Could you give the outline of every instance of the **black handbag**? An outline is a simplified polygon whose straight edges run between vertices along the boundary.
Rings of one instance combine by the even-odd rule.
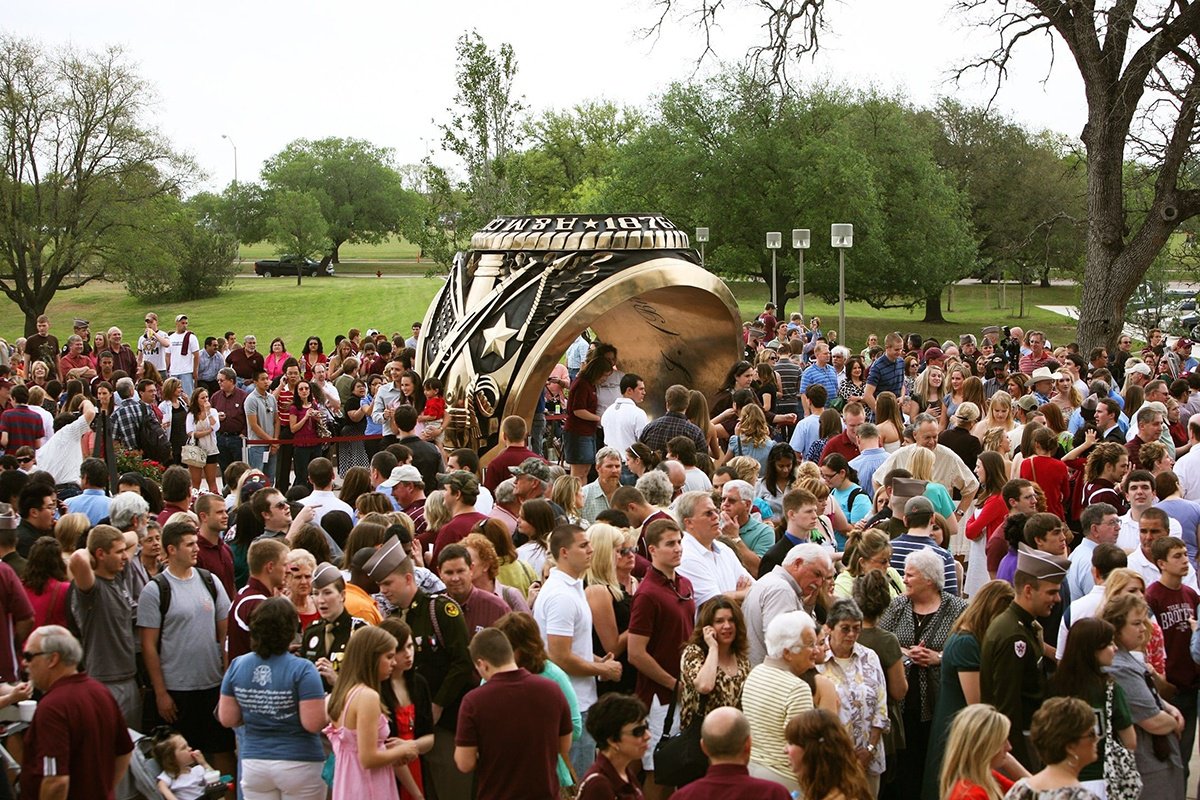
[[[672,737],[670,733],[678,695],[678,691],[671,701],[667,711],[666,724],[662,736],[654,749],[654,767],[655,783],[660,786],[681,787],[705,776],[710,762],[700,746],[701,728],[705,714],[708,697],[702,694],[698,710],[690,724]]]

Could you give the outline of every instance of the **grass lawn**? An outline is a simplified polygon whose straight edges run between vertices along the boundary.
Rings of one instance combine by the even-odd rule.
[[[343,260],[368,260],[372,261],[415,260],[418,254],[417,246],[396,235],[389,238],[386,242],[376,245],[347,243],[342,245],[339,251],[339,258]],[[249,261],[278,258],[275,244],[265,241],[250,245],[243,245],[240,249],[241,257]]]
[[[945,324],[923,324],[924,304],[911,312],[901,309],[875,309],[864,303],[848,303],[846,307],[848,334],[839,331],[839,339],[857,348],[864,346],[868,333],[884,334],[894,330],[902,333],[917,332],[943,340],[950,339],[956,341],[959,334],[969,332],[978,336],[985,325],[1018,325],[1027,331],[1034,328],[1044,331],[1053,345],[1064,344],[1075,339],[1075,325],[1069,318],[1038,308],[1039,305],[1073,306],[1078,304],[1079,287],[1054,286],[1046,289],[1026,286],[1025,291],[1025,317],[1018,317],[1020,289],[1009,285],[1005,291],[1006,308],[998,308],[999,286],[966,285],[953,288],[952,311],[946,312],[946,294],[941,298]],[[744,320],[751,320],[760,313],[769,296],[766,284],[754,282],[729,283],[740,306]],[[836,329],[838,324],[838,307],[836,303],[826,303],[816,296],[805,299],[805,317],[821,316],[823,330]],[[781,316],[785,316],[798,309],[797,301],[792,298]]]
[[[192,330],[202,337],[234,330],[240,336],[254,332],[264,352],[271,337],[281,336],[294,353],[307,335],[319,335],[330,352],[334,336],[353,327],[378,327],[390,334],[396,330],[409,336],[411,323],[424,317],[425,311],[443,281],[432,279],[305,279],[298,289],[293,278],[274,279],[235,279],[231,290],[215,298],[183,304],[144,303],[129,296],[121,284],[91,284],[81,289],[60,293],[48,308],[53,331],[62,342],[70,333],[71,320],[77,316],[90,320],[93,334],[115,324],[122,329],[128,342],[141,333],[145,312],[156,311],[165,330],[173,330],[174,315],[187,312]],[[12,342],[22,334],[23,315],[6,299],[0,317],[0,335]]]
[[[145,311],[155,310],[169,331],[175,313],[188,312],[192,330],[201,336],[220,335],[231,329],[239,335],[255,332],[264,351],[270,339],[279,335],[292,348],[308,335],[320,335],[330,350],[334,336],[351,328],[380,327],[386,334],[398,331],[407,334],[412,321],[423,319],[428,305],[443,282],[439,279],[408,279],[306,278],[298,289],[293,278],[238,279],[231,290],[216,298],[176,305],[144,303],[129,296],[121,284],[95,284],[60,294],[49,308],[54,333],[64,340],[74,316],[91,320],[93,334],[114,324],[122,328],[128,341],[140,332]],[[922,324],[923,311],[873,310],[865,302],[847,305],[848,338],[844,331],[839,338],[859,348],[869,332],[916,331],[944,340],[965,332],[979,333],[986,324],[1016,324],[1045,331],[1053,344],[1064,343],[1074,339],[1074,326],[1066,317],[1036,308],[1040,305],[1074,305],[1079,297],[1077,287],[1026,288],[1026,317],[1017,318],[1018,289],[1007,288],[1007,310],[996,309],[997,286],[956,286],[947,324]],[[745,320],[759,314],[767,297],[765,284],[741,282],[730,284]],[[0,335],[11,342],[22,333],[23,316],[6,300],[0,317]],[[811,297],[806,303],[805,314],[821,316],[826,330],[837,327],[837,306]],[[797,308],[794,299],[785,311]]]

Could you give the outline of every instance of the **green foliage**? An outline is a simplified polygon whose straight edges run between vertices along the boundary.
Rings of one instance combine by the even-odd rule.
[[[315,141],[297,140],[263,164],[262,175],[269,192],[274,195],[286,192],[304,193],[315,199],[325,225],[324,234],[334,262],[338,261],[338,247],[345,242],[379,243],[400,230],[404,221],[419,214],[419,200],[415,193],[406,190],[392,162],[392,151],[358,139],[327,138]],[[266,219],[277,218],[281,212],[277,195],[266,204],[271,209]],[[246,208],[254,210],[253,197],[246,197]],[[277,232],[277,227],[268,222],[268,227]],[[242,241],[257,241],[244,235]]]
[[[767,83],[746,72],[728,72],[705,84],[673,85],[645,125],[615,157],[614,166],[595,194],[597,206],[661,211],[687,230],[696,225],[710,226],[713,238],[705,264],[723,275],[771,278],[771,259],[763,241],[767,230],[781,231],[788,242],[790,229],[803,226],[812,230],[812,247],[806,254],[806,291],[830,300],[838,297],[837,258],[827,233],[831,223],[848,222],[855,224],[854,248],[847,253],[846,297],[866,301],[876,308],[911,307],[938,295],[947,283],[965,275],[973,265],[974,247],[961,195],[938,168],[933,156],[934,128],[902,99],[846,90],[779,96]],[[784,300],[797,296],[795,250],[779,251],[778,297]]]
[[[231,233],[224,232],[204,217],[204,201],[182,204],[173,198],[162,198],[140,209],[142,214],[134,233],[126,237],[123,247],[126,261],[121,271],[130,294],[146,301],[184,301],[213,297],[229,285],[238,270],[236,262],[236,242]]]
[[[268,238],[267,221],[271,213],[271,199],[267,190],[257,183],[231,182],[221,194],[202,192],[190,198],[189,202],[198,212],[203,222],[233,236],[241,243],[251,245]]]
[[[0,35],[0,152],[6,153],[0,171],[0,290],[24,312],[26,334],[34,332],[36,319],[60,290],[73,289],[123,270],[130,263],[132,247],[159,259],[162,250],[153,240],[163,222],[157,203],[178,196],[181,183],[195,173],[191,163],[176,153],[147,121],[152,92],[117,47],[98,52],[81,52],[69,47],[51,51],[32,41]]]
[[[296,254],[302,257],[313,257],[327,252],[330,246],[327,221],[322,212],[320,201],[314,193],[283,189],[274,193],[273,212],[267,222],[269,238],[275,245],[278,253]]]
[[[582,211],[598,195],[619,150],[637,134],[643,123],[641,112],[635,109],[621,108],[608,101],[590,101],[577,105],[568,111],[549,110],[524,126],[524,138],[531,146],[514,157],[514,172],[524,184],[530,213],[557,213],[568,210]]]
[[[1086,167],[1070,153],[1063,139],[1047,132],[1035,135],[985,109],[965,107],[953,100],[941,99],[933,113],[940,132],[935,141],[936,161],[953,175],[956,186],[966,197],[978,245],[978,275],[986,278],[1013,277],[1024,283],[1040,276],[1045,284],[1051,272],[1074,275],[1081,269],[1086,243]]]

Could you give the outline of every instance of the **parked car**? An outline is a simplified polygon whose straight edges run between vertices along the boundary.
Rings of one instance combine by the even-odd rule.
[[[334,275],[334,268],[331,264],[322,271],[319,262],[310,258],[293,255],[283,255],[279,260],[261,260],[254,262],[255,274],[265,277],[294,276],[301,270],[305,276],[314,277],[324,274],[330,276]]]

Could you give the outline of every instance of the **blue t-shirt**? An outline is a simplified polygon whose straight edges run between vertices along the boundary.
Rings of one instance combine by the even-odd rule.
[[[323,762],[325,758],[319,733],[310,733],[302,727],[299,715],[299,701],[323,699],[325,695],[319,673],[311,662],[288,653],[264,659],[253,652],[234,659],[222,682],[220,694],[235,698],[241,708],[244,728],[239,732],[240,756],[244,759],[285,760],[311,762]]]
[[[898,397],[901,395],[905,373],[905,363],[903,359],[889,360],[886,355],[880,355],[871,365],[867,379],[868,384],[876,387],[875,398],[886,391],[891,392]]]

